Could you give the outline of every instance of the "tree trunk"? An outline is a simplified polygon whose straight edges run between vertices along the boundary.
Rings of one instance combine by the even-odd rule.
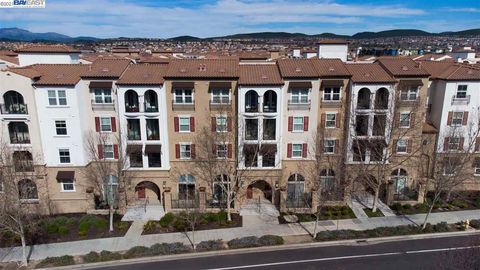
[[[320,213],[317,213],[316,218],[315,224],[314,225],[314,229],[312,235],[313,239],[316,239],[317,233],[317,228],[320,216]]]
[[[23,228],[20,229],[21,233],[20,233],[22,248],[22,264],[26,266],[28,265],[27,252],[26,242],[25,235]]]
[[[429,217],[429,216],[431,213],[435,204],[439,197],[439,194],[438,194],[436,195],[435,195],[429,208],[429,210],[426,215],[422,226],[422,230],[426,228],[427,221]]]
[[[195,228],[196,227],[192,226],[192,242],[193,250],[196,251],[195,236]]]
[[[113,222],[114,212],[113,206],[110,206],[109,217],[110,232],[113,232],[114,230]]]
[[[374,193],[374,198],[372,207],[372,211],[374,214],[377,210],[379,197],[380,187],[379,185],[375,190]]]
[[[227,200],[227,221],[230,222],[232,221],[231,214],[231,203],[230,196],[230,192],[228,189]]]

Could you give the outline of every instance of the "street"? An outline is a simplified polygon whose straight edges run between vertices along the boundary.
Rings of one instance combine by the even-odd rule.
[[[480,241],[480,236],[473,236],[449,237],[431,239],[415,240],[410,240],[373,244],[360,244],[349,246],[311,247],[261,252],[256,252],[228,255],[217,255],[202,257],[163,261],[155,261],[95,268],[105,270],[119,270],[134,269],[138,270],[169,269],[181,270],[194,269],[213,270],[248,269],[345,269],[367,270],[374,269],[460,269],[464,270],[475,269],[473,260],[478,260],[480,253],[479,247]]]

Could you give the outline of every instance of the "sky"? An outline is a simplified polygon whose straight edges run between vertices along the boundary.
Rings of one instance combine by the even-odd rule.
[[[289,0],[163,0],[156,1],[150,0],[136,1],[132,0],[46,0],[46,9],[0,9],[0,28],[9,27],[17,27],[36,32],[55,32],[72,36],[92,36],[101,38],[116,37],[137,37],[166,38],[184,35],[200,37],[211,37],[231,34],[270,31],[299,32],[309,34],[319,34],[325,32],[350,35],[361,31],[379,31],[393,29],[418,29],[432,32],[455,31],[480,27],[480,0],[403,0],[399,1],[373,0],[323,0],[311,1]]]

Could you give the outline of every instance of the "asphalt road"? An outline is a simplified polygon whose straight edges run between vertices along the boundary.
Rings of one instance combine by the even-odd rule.
[[[248,269],[259,270],[272,269],[276,270],[283,269],[293,270],[326,269],[336,269],[343,270],[352,269],[359,270],[386,269],[390,270],[399,269],[405,270],[416,269],[427,269],[444,270],[459,269],[464,270],[479,269],[480,251],[480,235],[470,236],[452,237],[417,240],[411,240],[373,244],[361,244],[346,246],[312,247],[227,255],[221,255],[165,261],[138,263],[99,268],[103,270],[125,270],[129,269],[140,270],[155,270],[159,269],[186,270],[196,269],[213,270]]]

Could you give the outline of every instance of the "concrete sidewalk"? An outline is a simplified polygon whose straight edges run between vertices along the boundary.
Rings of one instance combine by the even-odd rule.
[[[173,242],[181,242],[187,245],[191,244],[184,233],[170,233],[150,235],[142,235],[138,236],[138,228],[135,226],[137,233],[133,235],[129,234],[123,237],[97,239],[80,241],[37,245],[30,247],[30,259],[35,260],[64,255],[82,255],[94,251],[98,252],[103,250],[114,251],[123,251],[135,246],[150,246],[156,243]],[[259,224],[254,227],[244,227],[201,231],[197,231],[195,237],[197,242],[208,240],[222,239],[226,241],[239,237],[252,236],[259,236],[270,234],[283,236],[302,235],[312,231],[314,226],[314,222],[308,222],[300,224]],[[347,219],[335,221],[331,220],[323,221],[319,223],[319,231],[343,229],[361,230],[372,229],[378,227],[418,224],[422,224],[426,214],[416,214],[418,215],[400,216],[393,216],[363,219]],[[429,223],[434,224],[441,222],[454,223],[468,219],[480,219],[480,210],[471,210],[467,211],[458,211],[443,213],[432,213],[429,218]],[[0,261],[4,262],[21,260],[21,247],[14,247],[0,249]]]

